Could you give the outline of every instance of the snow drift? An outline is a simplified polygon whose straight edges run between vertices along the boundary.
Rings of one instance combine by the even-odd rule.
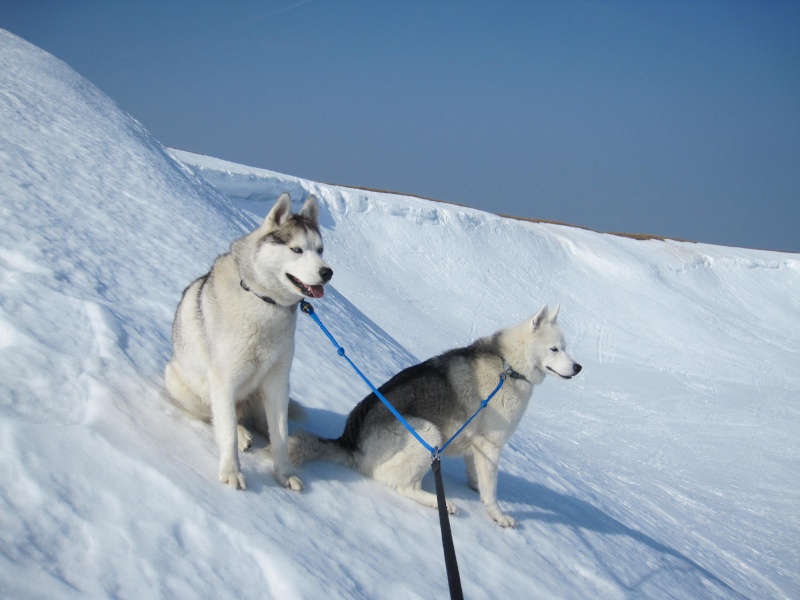
[[[585,366],[581,376],[570,382],[548,381],[535,392],[531,407],[504,454],[499,480],[499,501],[520,523],[518,530],[502,531],[486,517],[457,460],[444,462],[446,490],[462,510],[451,522],[467,598],[738,598],[787,598],[799,596],[800,500],[800,255],[667,241],[639,241],[560,226],[509,220],[479,211],[409,197],[336,187],[164,148],[145,128],[62,62],[8,33],[0,31],[0,199],[0,470],[0,593],[13,598],[127,597],[418,598],[448,595],[435,513],[345,469],[313,462],[300,471],[308,489],[295,495],[274,484],[268,460],[257,452],[242,459],[250,489],[236,493],[216,483],[216,452],[210,428],[179,415],[162,396],[161,372],[170,352],[170,325],[182,289],[266,213],[279,192],[289,191],[298,204],[311,192],[320,199],[327,259],[336,271],[329,294],[315,303],[318,313],[365,373],[379,383],[404,366],[532,315],[544,303],[560,303],[571,354]],[[293,396],[309,408],[304,428],[337,436],[351,407],[367,392],[313,324],[300,317],[292,379]]]

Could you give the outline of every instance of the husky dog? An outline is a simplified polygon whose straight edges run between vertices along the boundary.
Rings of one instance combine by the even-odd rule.
[[[478,492],[491,518],[504,528],[516,526],[515,519],[503,513],[497,501],[497,474],[501,450],[513,433],[527,407],[535,385],[541,383],[546,374],[569,380],[583,369],[567,354],[562,333],[556,322],[559,306],[550,313],[546,304],[534,317],[478,340],[466,347],[451,350],[400,372],[378,389],[430,446],[440,447],[462,426],[498,384],[500,372],[507,374],[504,385],[483,411],[445,450],[445,454],[464,456],[470,486]],[[322,439],[302,430],[289,437],[289,455],[296,467],[308,459],[321,458],[348,466],[391,487],[426,506],[437,507],[437,495],[421,490],[421,482],[430,465],[431,455],[390,412],[372,392],[356,406],[348,417],[343,434],[337,440]],[[446,507],[451,514],[458,510],[449,500]]]
[[[274,476],[279,483],[292,490],[302,490],[302,482],[293,474],[287,451],[290,369],[293,357],[298,302],[305,297],[322,298],[323,286],[331,279],[333,271],[322,259],[323,248],[318,223],[318,206],[315,196],[308,197],[299,214],[293,214],[289,194],[283,193],[259,228],[232,243],[230,252],[218,257],[209,272],[193,282],[184,290],[173,324],[173,354],[165,369],[165,385],[172,399],[193,417],[212,422],[220,455],[219,480],[235,489],[246,488],[237,453],[250,447],[252,436],[243,426],[245,419],[252,419],[256,429],[269,438],[272,447]]]

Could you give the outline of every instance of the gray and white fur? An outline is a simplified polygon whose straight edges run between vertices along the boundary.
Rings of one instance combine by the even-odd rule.
[[[274,476],[280,484],[292,490],[302,490],[302,481],[294,475],[287,451],[290,370],[293,357],[298,302],[305,297],[323,297],[323,287],[334,273],[322,258],[323,247],[318,224],[318,206],[315,196],[309,196],[298,214],[293,214],[289,195],[285,193],[280,196],[259,228],[232,243],[230,252],[218,257],[209,272],[191,283],[184,291],[175,316],[172,332],[173,354],[165,369],[165,386],[173,401],[192,416],[212,423],[219,452],[219,481],[235,489],[243,489],[247,486],[240,468],[238,452],[250,448],[253,436],[244,427],[245,420],[252,420],[256,429],[269,438],[272,447]]]
[[[501,450],[515,430],[528,405],[535,385],[541,383],[547,374],[568,380],[581,371],[581,367],[567,353],[563,335],[557,323],[558,306],[551,312],[545,305],[534,317],[478,340],[466,347],[454,349],[403,370],[378,389],[430,446],[441,447],[479,407],[497,385],[500,373],[510,367],[510,373],[501,389],[474,421],[446,449],[445,454],[464,456],[470,486],[477,491],[491,518],[504,528],[516,526],[514,518],[502,512],[497,500],[497,475]],[[358,404],[349,415],[342,435],[337,439],[323,439],[302,430],[289,438],[289,453],[296,466],[315,457],[345,465],[377,480],[426,506],[437,507],[436,495],[423,490],[420,483],[430,467],[430,453],[404,427],[372,392]],[[456,506],[448,501],[447,510],[456,513]]]

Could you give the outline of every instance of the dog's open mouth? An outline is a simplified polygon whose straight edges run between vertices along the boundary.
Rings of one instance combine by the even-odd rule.
[[[324,290],[322,285],[307,285],[292,275],[287,273],[288,278],[300,291],[304,295],[308,297],[321,298],[324,296]]]
[[[568,380],[572,378],[572,376],[569,376],[563,375],[559,373],[550,367],[548,365],[546,368],[553,373],[559,377],[563,379],[567,379]]]

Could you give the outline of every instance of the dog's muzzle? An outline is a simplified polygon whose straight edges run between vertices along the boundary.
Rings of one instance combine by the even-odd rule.
[[[565,375],[558,372],[548,366],[546,368],[553,373],[559,377],[563,379],[570,379],[574,376],[581,372],[582,366],[577,363],[573,363],[573,372],[569,375]]]

